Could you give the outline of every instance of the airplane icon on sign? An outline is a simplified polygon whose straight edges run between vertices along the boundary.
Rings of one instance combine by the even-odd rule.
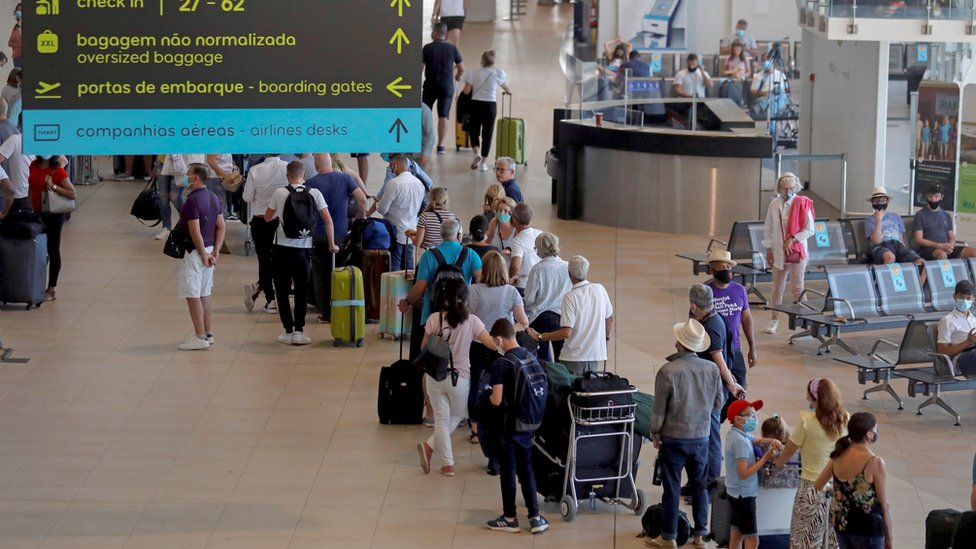
[[[35,90],[36,95],[35,96],[36,99],[60,99],[61,95],[47,95],[51,92],[60,88],[62,83],[49,84],[45,82],[39,82],[39,86]]]

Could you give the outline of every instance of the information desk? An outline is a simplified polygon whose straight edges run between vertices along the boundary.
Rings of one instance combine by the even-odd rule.
[[[641,127],[605,121],[599,127],[593,118],[561,120],[555,136],[559,165],[556,187],[557,214],[560,218],[628,229],[709,236],[724,235],[735,220],[760,218],[764,208],[760,203],[760,178],[763,158],[771,157],[772,139],[765,130],[757,129],[747,114],[730,101],[723,99],[704,99],[698,103],[698,115],[709,117],[711,130],[695,131],[661,127]],[[658,99],[651,102],[682,108],[681,100]],[[590,113],[601,104],[584,104],[579,112]]]

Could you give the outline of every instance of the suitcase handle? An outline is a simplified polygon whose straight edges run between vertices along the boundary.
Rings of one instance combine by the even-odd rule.
[[[513,104],[512,94],[508,92],[503,91],[502,104],[502,118],[511,118],[513,114]],[[508,102],[508,117],[505,116],[505,100],[507,96]]]

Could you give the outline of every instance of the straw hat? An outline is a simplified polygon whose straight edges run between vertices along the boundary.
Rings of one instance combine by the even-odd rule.
[[[876,198],[883,197],[890,199],[890,195],[888,195],[884,187],[875,187],[873,190],[871,195],[868,199],[869,202]]]
[[[695,319],[689,319],[687,322],[675,324],[673,330],[676,340],[684,347],[691,351],[696,353],[703,352],[709,348],[710,344],[710,339],[703,325]]]
[[[727,263],[733,268],[737,266],[737,262],[733,260],[729,251],[725,250],[714,249],[709,252],[707,263],[709,264],[719,262]]]

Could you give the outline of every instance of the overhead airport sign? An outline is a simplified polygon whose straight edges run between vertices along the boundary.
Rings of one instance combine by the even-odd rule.
[[[421,143],[420,50],[422,43],[422,1],[416,0],[29,0],[23,2],[25,77],[23,86],[25,151],[32,154],[122,154],[316,152],[419,152]]]

